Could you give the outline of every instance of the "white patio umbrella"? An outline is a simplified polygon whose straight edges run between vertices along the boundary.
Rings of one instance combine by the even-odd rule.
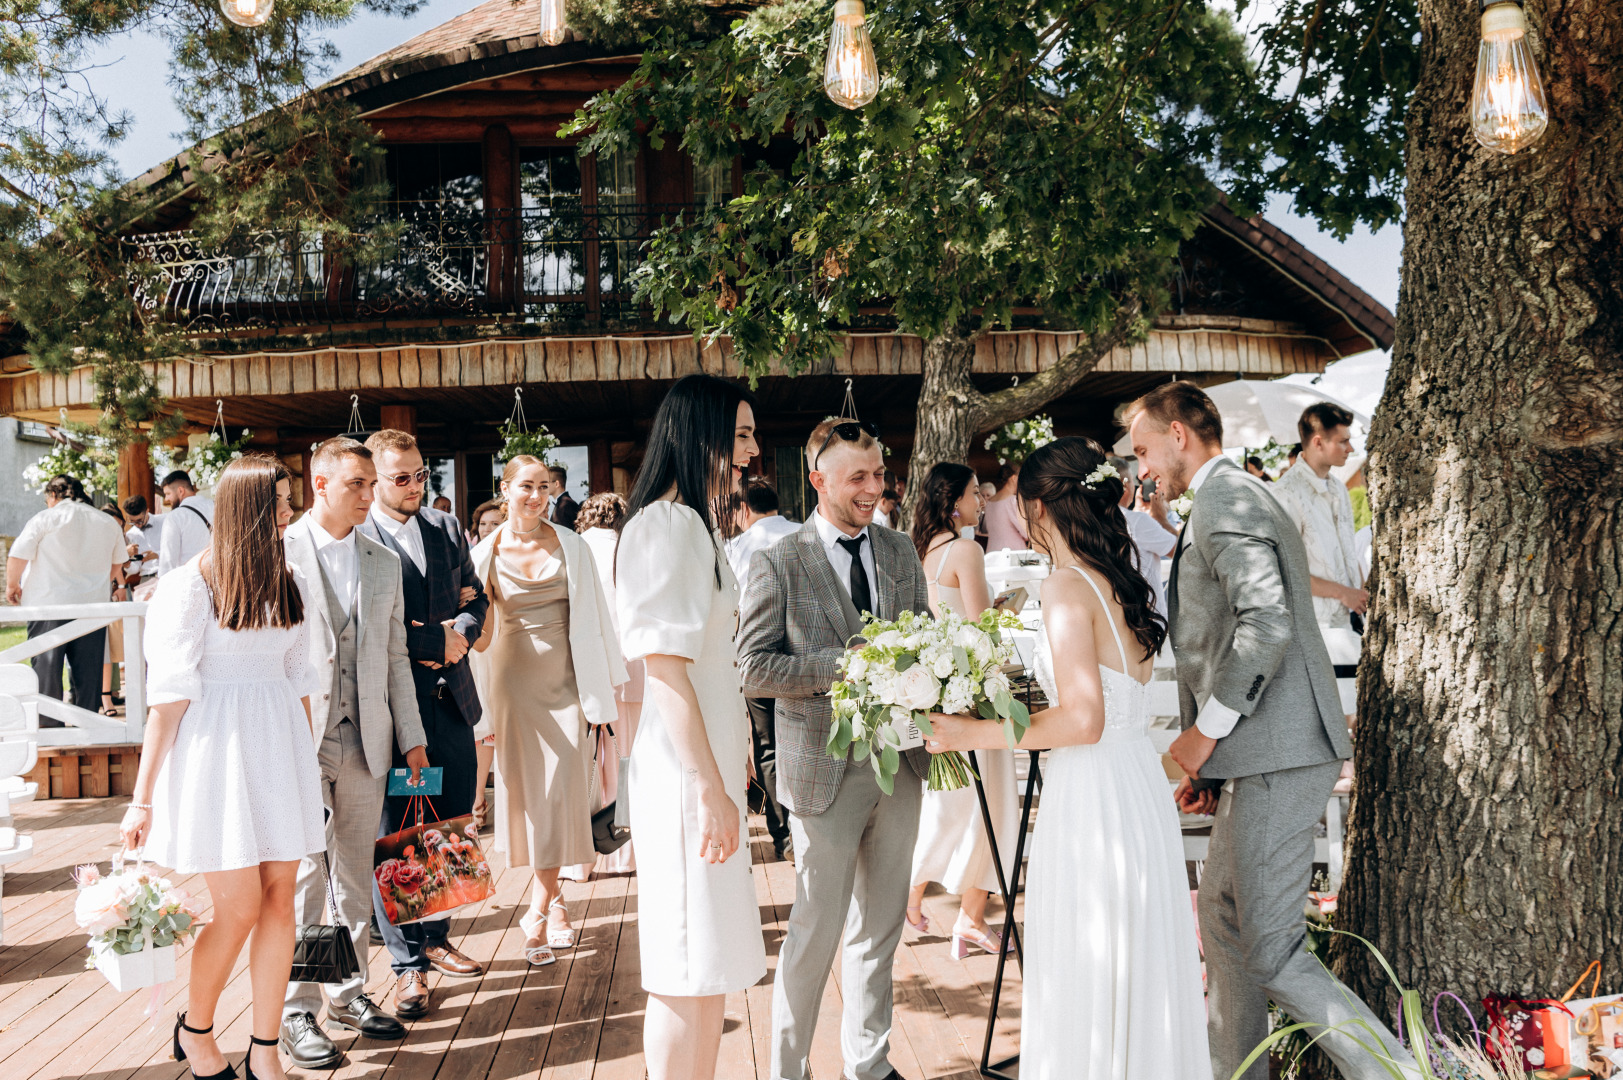
[[[1367,431],[1370,421],[1370,416],[1314,386],[1271,380],[1237,380],[1205,387],[1205,391],[1217,407],[1223,422],[1225,445],[1231,447],[1258,447],[1266,444],[1271,436],[1283,445],[1298,442],[1297,422],[1304,409],[1317,402],[1328,401],[1348,409]],[[1115,445],[1115,453],[1124,456],[1131,456],[1131,441],[1125,434]]]

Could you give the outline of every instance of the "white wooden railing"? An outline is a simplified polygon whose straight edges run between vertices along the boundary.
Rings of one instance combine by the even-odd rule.
[[[67,727],[39,729],[36,738],[41,746],[64,746],[134,744],[142,742],[145,714],[145,671],[141,640],[147,603],[131,601],[73,605],[51,605],[0,607],[0,620],[10,622],[71,620],[64,625],[0,652],[0,665],[22,663],[50,649],[58,647],[102,627],[123,635],[125,719],[105,716],[38,693],[18,695],[23,702],[37,704],[39,715],[62,721]],[[100,679],[100,671],[79,676]]]

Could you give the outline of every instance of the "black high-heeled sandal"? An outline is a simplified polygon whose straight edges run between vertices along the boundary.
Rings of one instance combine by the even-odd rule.
[[[172,1054],[176,1062],[186,1062],[187,1055],[179,1040],[179,1035],[182,1028],[193,1034],[212,1034],[213,1025],[203,1029],[197,1029],[185,1024],[186,1013],[182,1012],[177,1015],[176,1025],[174,1030]],[[206,1077],[201,1077],[192,1070],[188,1069],[196,1080],[236,1080],[237,1074],[228,1062],[225,1069]]]
[[[251,1047],[249,1053],[244,1060],[245,1080],[259,1080],[251,1067],[251,1056],[252,1052]],[[252,1045],[278,1047],[278,1039],[261,1039],[251,1035],[250,1040]]]

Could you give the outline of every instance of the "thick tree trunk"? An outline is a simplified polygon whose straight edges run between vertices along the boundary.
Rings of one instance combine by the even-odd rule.
[[[1558,995],[1592,958],[1605,961],[1604,990],[1623,991],[1623,469],[1623,109],[1618,102],[1623,33],[1613,0],[1527,0],[1553,109],[1552,129],[1538,152],[1506,158],[1476,146],[1465,123],[1477,47],[1477,7],[1452,0],[1419,0],[1426,40],[1423,74],[1409,113],[1407,216],[1397,339],[1385,397],[1374,422],[1370,472],[1376,543],[1375,599],[1361,667],[1350,869],[1340,900],[1340,925],[1373,941],[1423,1000],[1448,989],[1475,1003],[1490,991]],[[1389,1016],[1395,999],[1385,977],[1360,944],[1340,937],[1332,950],[1341,973]]]
[[[987,394],[977,389],[970,379],[978,334],[955,329],[926,340],[914,443],[907,476],[911,480],[897,527],[909,521],[925,475],[939,462],[966,462],[975,436],[1016,419],[1027,417],[1077,384],[1104,356],[1139,330],[1142,304],[1137,296],[1128,296],[1120,302],[1109,326],[1094,335],[1084,336],[1056,364],[1014,387]]]

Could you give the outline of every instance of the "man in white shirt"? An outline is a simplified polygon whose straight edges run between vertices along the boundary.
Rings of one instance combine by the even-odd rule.
[[[1176,545],[1178,533],[1169,522],[1165,495],[1153,494],[1144,503],[1148,512],[1133,508],[1136,485],[1132,479],[1131,465],[1124,458],[1112,457],[1108,460],[1123,480],[1124,491],[1120,503],[1135,549],[1135,555],[1139,570],[1152,589],[1154,609],[1165,617],[1167,611],[1161,564],[1162,559],[1170,555]]]
[[[59,474],[48,482],[43,493],[47,508],[31,517],[10,549],[6,564],[6,602],[28,606],[108,603],[113,583],[121,583],[126,552],[123,533],[111,517],[90,505],[78,480]],[[107,629],[100,628],[35,656],[31,662],[38,678],[40,695],[62,701],[64,660],[72,673],[72,704],[92,712],[97,712]],[[27,638],[37,638],[73,620],[61,619],[28,621]],[[41,719],[42,726],[63,726],[56,719]]]
[[[742,594],[749,580],[751,560],[757,552],[769,547],[783,537],[798,532],[801,526],[780,516],[778,496],[772,486],[761,478],[751,478],[744,486],[735,521],[741,532],[727,544],[726,553]],[[776,744],[774,730],[774,699],[767,697],[746,698],[753,729],[753,757],[760,794],[752,787],[752,810],[762,813],[775,849],[781,858],[789,861],[793,855],[793,842],[787,814],[777,797]]]
[[[149,578],[156,577],[163,518],[152,517],[146,497],[133,494],[120,505],[127,524],[125,535],[130,564],[126,566],[126,574]]]
[[[170,511],[159,541],[158,573],[159,577],[183,565],[209,546],[214,508],[212,500],[197,493],[189,474],[183,470],[175,470],[166,476],[161,485],[164,500]]]
[[[1351,497],[1346,487],[1331,476],[1330,469],[1344,465],[1353,451],[1350,429],[1353,417],[1348,410],[1329,402],[1320,402],[1305,409],[1297,425],[1302,440],[1299,460],[1276,481],[1272,491],[1298,529],[1307,552],[1315,613],[1320,627],[1351,628],[1352,615],[1364,616],[1368,603],[1357,551]]]

